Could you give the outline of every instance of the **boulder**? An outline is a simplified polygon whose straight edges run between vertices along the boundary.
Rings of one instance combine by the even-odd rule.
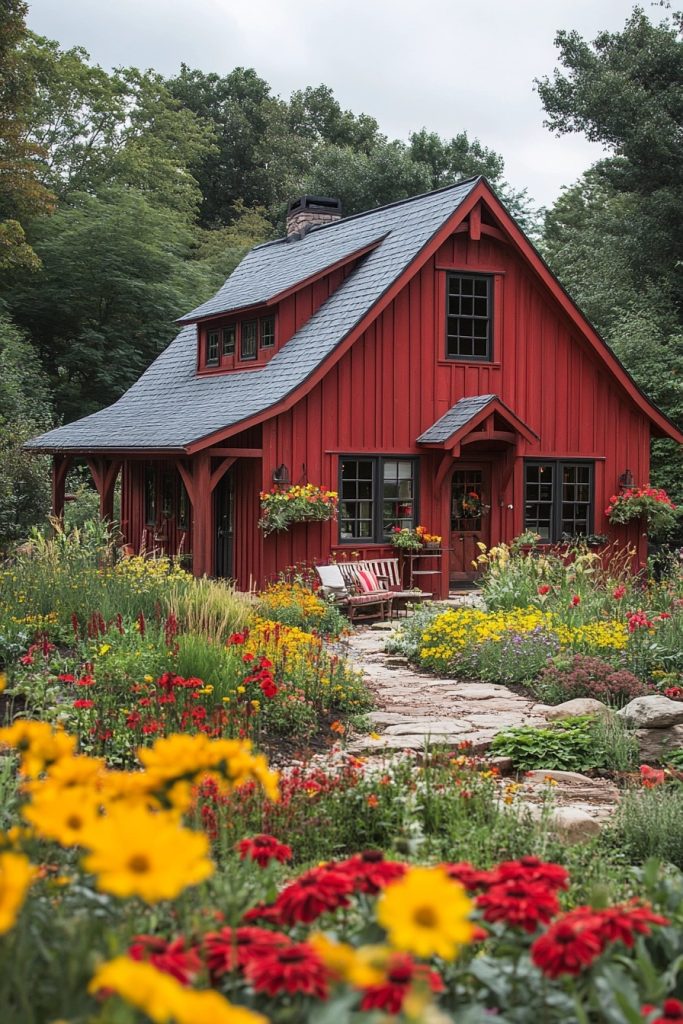
[[[573,806],[556,807],[551,820],[551,826],[562,840],[571,845],[587,841],[598,835],[601,829],[600,823],[585,811]]]
[[[636,735],[639,745],[640,762],[650,764],[654,762],[661,762],[665,753],[671,750],[683,747],[683,725],[676,725],[670,728],[649,728],[636,730]]]
[[[674,701],[662,695],[649,695],[635,698],[622,708],[618,714],[626,723],[638,729],[665,729],[676,725],[683,724],[683,701]]]
[[[608,715],[612,713],[612,709],[599,700],[592,698],[576,698],[554,706],[534,706],[534,711],[538,711],[542,707],[544,716],[549,720],[559,720],[571,717],[594,714],[599,715]]]

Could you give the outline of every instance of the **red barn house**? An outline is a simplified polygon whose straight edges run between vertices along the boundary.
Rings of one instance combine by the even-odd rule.
[[[608,534],[637,546],[641,561],[647,549],[637,527],[610,529],[603,510],[628,473],[639,484],[649,481],[650,436],[683,439],[676,427],[649,401],[569,297],[483,178],[475,179],[343,219],[337,201],[305,197],[290,206],[287,237],[258,246],[248,254],[214,297],[180,319],[181,332],[128,392],[112,406],[31,440],[32,449],[53,453],[53,512],[63,512],[65,472],[74,458],[87,458],[100,495],[101,514],[112,516],[114,481],[122,474],[121,529],[133,548],[191,555],[194,574],[233,577],[242,588],[260,584],[290,564],[389,555],[392,528],[421,523],[443,538],[443,549],[425,561],[425,588],[444,597],[452,580],[469,576],[477,542],[496,545],[529,528],[550,544],[566,535]],[[339,492],[339,521],[302,523],[265,538],[259,527],[260,492],[275,485],[314,483]]]

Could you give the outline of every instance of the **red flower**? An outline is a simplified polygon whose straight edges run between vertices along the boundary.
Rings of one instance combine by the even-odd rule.
[[[60,674],[57,679],[62,682],[73,683],[75,682],[75,676],[72,674]]]
[[[291,847],[278,841],[274,836],[266,834],[259,835],[241,840],[236,846],[242,860],[249,859],[256,861],[260,867],[265,868],[271,860],[276,860],[281,863],[285,863],[291,859],[292,855]]]
[[[170,942],[156,936],[140,935],[134,937],[133,941],[127,952],[133,960],[149,962],[159,970],[172,976],[184,985],[189,986],[203,967],[195,946],[186,946],[186,939],[181,936]]]
[[[346,871],[352,877],[355,891],[376,894],[391,882],[401,877],[406,872],[406,865],[400,862],[385,860],[383,852],[374,850],[367,850],[335,865],[335,870]]]
[[[683,1024],[683,1003],[677,999],[669,998],[663,1004],[661,1016],[656,1017],[651,1024]],[[650,1006],[641,1008],[644,1014],[654,1010],[657,1008]]]
[[[309,923],[315,920],[323,913],[348,906],[347,896],[353,891],[354,885],[353,878],[335,868],[323,866],[314,868],[306,872],[280,892],[274,904],[281,921],[290,925],[296,922]]]
[[[551,889],[568,889],[569,875],[566,869],[560,865],[542,861],[538,858],[533,856],[525,856],[517,860],[502,863],[494,870],[501,881],[518,880],[543,883]]]
[[[27,654],[19,658],[19,662],[24,666],[31,666],[34,662],[32,655],[27,653]]]
[[[245,912],[242,916],[242,920],[246,922],[259,921],[269,922],[275,924],[280,924],[281,920],[279,910],[273,905],[268,905],[261,901]]]
[[[581,599],[579,595],[573,595],[571,599],[571,605],[574,607],[578,606],[581,602]]]
[[[227,641],[226,646],[235,645],[240,645],[244,644],[247,638],[248,634],[248,629],[243,632],[239,633],[238,632],[231,634]]]
[[[75,681],[76,685],[83,687],[90,687],[95,685],[95,681],[91,674],[85,674]]]
[[[78,699],[73,702],[73,707],[77,709],[81,709],[85,710],[94,707],[94,701],[87,699]]]
[[[226,926],[217,932],[207,934],[204,938],[204,947],[207,965],[213,981],[238,968],[243,969],[249,960],[275,949],[290,945],[288,937],[280,933],[257,927],[239,927],[235,929]]]
[[[626,588],[622,585],[618,585],[613,591],[613,599],[619,600],[623,598],[626,593]]]
[[[298,993],[322,1000],[328,998],[327,970],[316,952],[307,943],[298,943],[280,948],[274,948],[248,960],[244,968],[245,976],[256,992],[264,992],[271,996],[284,992],[292,994]]]
[[[550,926],[546,932],[534,941],[531,947],[532,960],[549,978],[556,978],[563,974],[577,975],[599,957],[603,948],[597,929],[597,919],[588,917],[571,919],[569,914]]]
[[[470,892],[474,892],[479,889],[487,889],[498,881],[497,871],[484,871],[477,869],[469,862],[458,862],[454,863],[446,863],[441,865],[451,879],[458,881]]]
[[[665,771],[660,769],[654,769],[645,764],[640,766],[641,784],[646,788],[653,788],[658,785],[664,783],[666,778]]]
[[[501,920],[512,927],[519,927],[530,933],[536,930],[539,923],[548,923],[559,910],[559,904],[555,893],[549,890],[545,884],[513,879],[494,885],[486,892],[478,896],[477,904],[483,911],[484,920],[493,923]]]
[[[255,657],[253,653],[248,652],[244,656],[243,654],[242,660],[245,664],[249,663],[253,661]]]
[[[599,912],[599,934],[605,944],[617,942],[621,942],[629,948],[634,946],[634,935],[648,935],[651,931],[651,925],[664,926],[670,923],[666,918],[651,911],[649,907],[635,903],[631,903],[605,909]]]
[[[538,587],[537,593],[542,596],[543,596],[549,593],[551,588],[548,584],[543,584]]]
[[[416,963],[409,954],[395,953],[389,959],[386,980],[365,989],[360,1009],[365,1011],[380,1010],[395,1016],[401,1012],[404,1000],[413,982],[417,981],[427,985],[433,993],[444,992],[444,984],[440,975],[425,964]]]

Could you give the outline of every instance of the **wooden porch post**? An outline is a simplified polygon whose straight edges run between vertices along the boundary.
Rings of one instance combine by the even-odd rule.
[[[192,571],[195,576],[214,575],[214,513],[213,492],[220,481],[237,459],[233,456],[224,458],[213,472],[211,466],[211,454],[199,453],[192,458],[189,465],[182,460],[177,460],[176,465],[185,486],[192,508]]]
[[[113,460],[88,458],[88,464],[99,495],[99,510],[100,518],[111,522],[113,518],[113,501],[115,484],[121,465],[120,461]]]
[[[51,487],[52,491],[51,508],[51,513],[52,517],[59,520],[63,520],[65,499],[65,482],[67,473],[72,461],[71,457],[65,455],[57,454],[53,456],[51,474]]]

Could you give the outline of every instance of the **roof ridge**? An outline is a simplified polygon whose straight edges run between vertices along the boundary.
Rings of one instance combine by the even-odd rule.
[[[306,232],[306,236],[358,219],[422,199],[458,188],[471,182],[475,183],[480,180],[488,180],[482,175],[473,175],[448,185],[421,193],[355,213],[330,222],[314,225]],[[269,240],[253,247],[250,251],[253,251],[282,243],[291,244],[286,236]]]

